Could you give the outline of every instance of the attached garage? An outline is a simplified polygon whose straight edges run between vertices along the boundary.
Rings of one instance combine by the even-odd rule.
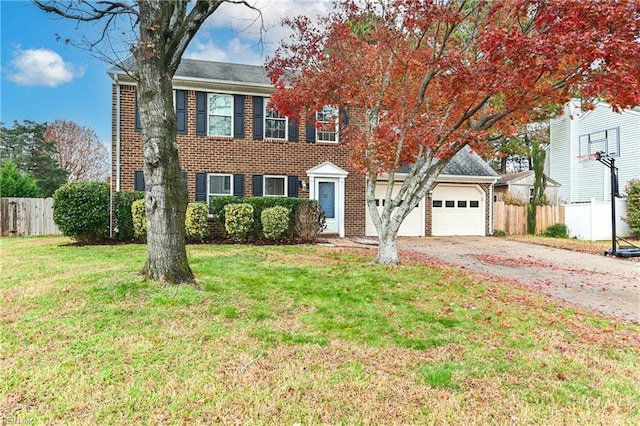
[[[452,236],[456,235],[467,236],[485,236],[485,228],[486,196],[480,185],[464,184],[441,184],[436,185],[432,193],[432,236]]]
[[[427,199],[420,202],[418,207],[413,210],[400,227],[399,236],[425,236],[425,234],[435,236],[484,236],[492,232],[492,204],[491,200],[494,182],[500,177],[487,163],[467,146],[460,151],[450,160],[436,179],[436,183]],[[382,211],[387,182],[382,177],[376,188],[376,201],[378,208]],[[378,236],[368,211],[366,215],[365,236]],[[408,173],[408,168],[403,168],[396,173],[396,178],[401,179]],[[401,183],[397,183],[394,189],[393,195],[398,193]]]
[[[425,236],[425,211],[424,198],[415,209],[413,209],[405,219],[399,229],[399,236]],[[380,212],[382,212],[385,200],[385,194],[387,186],[387,182],[381,182],[377,184],[376,191],[376,203]],[[366,211],[366,221],[365,236],[377,236],[377,232],[367,208]],[[397,183],[394,188],[393,195],[397,194],[402,184]]]

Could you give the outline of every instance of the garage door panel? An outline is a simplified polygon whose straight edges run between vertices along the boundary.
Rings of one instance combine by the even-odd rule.
[[[484,236],[484,192],[476,185],[452,185],[440,184],[434,190],[432,196],[432,235],[437,236],[464,235],[475,235]]]
[[[398,235],[401,236],[424,236],[424,212],[425,208],[423,199],[418,205],[418,207],[414,208],[404,220],[400,227]],[[381,214],[385,201],[385,197],[387,184],[384,182],[378,184],[376,187],[376,205],[378,206],[378,210]],[[366,217],[365,236],[377,236],[377,231],[369,213],[368,208],[366,208]],[[402,184],[396,184],[392,193],[394,197],[398,192]]]

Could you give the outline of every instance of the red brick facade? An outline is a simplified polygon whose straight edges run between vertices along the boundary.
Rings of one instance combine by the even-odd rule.
[[[253,124],[251,119],[244,119],[244,139],[235,139],[196,135],[196,108],[195,91],[189,90],[187,96],[187,135],[177,135],[181,167],[187,174],[187,184],[190,202],[195,200],[195,174],[203,172],[210,173],[244,174],[244,191],[247,196],[252,195],[252,178],[253,174],[270,175],[296,175],[308,185],[309,181],[306,171],[328,160],[349,173],[345,181],[345,232],[347,236],[364,235],[365,223],[365,178],[349,166],[347,150],[343,144],[306,142],[305,125],[300,126],[299,142],[262,140],[252,140]],[[134,190],[134,173],[143,169],[142,133],[135,131],[135,85],[120,85],[120,190]],[[246,96],[244,105],[245,117],[253,117],[253,104],[251,96]],[[114,85],[113,100],[114,122],[115,122],[117,95]],[[112,153],[116,153],[116,129],[114,124]],[[307,198],[310,194],[308,189],[299,191],[298,197]],[[117,176],[115,158],[113,164],[113,176]]]
[[[245,96],[244,111],[244,138],[240,139],[196,135],[196,90],[187,90],[187,134],[177,136],[181,166],[187,175],[187,185],[190,201],[195,201],[196,183],[196,173],[244,174],[244,195],[252,195],[252,175],[294,175],[307,184],[307,188],[299,190],[298,197],[309,198],[309,179],[305,171],[328,161],[345,170],[349,173],[345,180],[344,229],[346,236],[363,236],[365,232],[365,177],[349,166],[348,151],[343,144],[306,142],[305,124],[299,126],[299,141],[253,140],[253,105],[252,96]],[[142,132],[135,131],[135,86],[130,84],[113,85],[112,100],[113,104],[112,185],[119,183],[119,190],[134,190],[134,172],[143,170]],[[490,191],[491,183],[478,183],[486,194],[485,225],[487,235],[491,234],[490,223]],[[431,199],[427,198],[425,205],[425,235],[431,235],[432,227]],[[119,122],[120,138],[118,150],[117,133],[118,109],[120,113]],[[119,152],[119,178],[116,169]],[[120,98],[119,109],[116,103]]]

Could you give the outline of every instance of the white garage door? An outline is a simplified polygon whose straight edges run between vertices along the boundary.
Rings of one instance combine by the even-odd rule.
[[[424,215],[425,208],[424,204],[424,200],[422,200],[417,207],[413,209],[405,219],[399,229],[399,236],[425,236]],[[386,182],[382,182],[377,185],[376,190],[376,203],[380,212],[381,212],[385,201],[384,199],[387,186]],[[369,213],[368,208],[366,208],[366,221],[365,236],[377,236],[377,232]],[[393,195],[397,194],[402,184],[396,184],[394,188]]]
[[[476,185],[456,185],[440,184],[433,190],[432,197],[432,236],[439,236],[468,235],[485,236],[484,219],[485,215],[484,192]]]

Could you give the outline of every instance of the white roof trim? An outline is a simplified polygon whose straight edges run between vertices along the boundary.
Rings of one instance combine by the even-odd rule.
[[[497,182],[500,177],[498,176],[494,177],[488,176],[472,176],[450,175],[445,175],[441,174],[436,178],[435,182],[449,182],[472,183],[493,183]],[[408,173],[396,173],[395,176],[396,181],[403,181],[406,177]],[[388,173],[380,173],[378,177],[378,181],[388,181]]]
[[[441,174],[436,178],[436,182],[450,182],[473,183],[494,183],[498,181],[500,177],[498,176],[493,177],[491,176],[477,176],[445,175]]]

